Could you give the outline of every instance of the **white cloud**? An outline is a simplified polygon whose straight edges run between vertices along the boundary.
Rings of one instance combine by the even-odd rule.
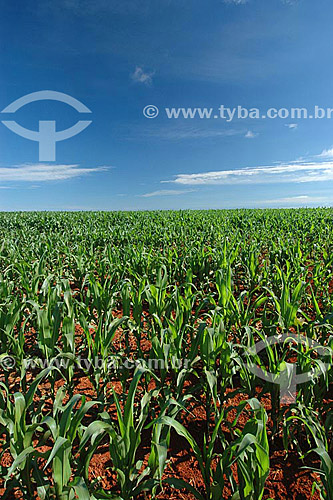
[[[276,199],[266,200],[261,201],[260,203],[265,204],[279,204],[283,203],[290,204],[304,205],[323,202],[329,201],[327,197],[318,196],[320,197],[304,195],[298,195],[300,196],[295,196]]]
[[[296,130],[298,128],[298,124],[294,123],[288,123],[290,124],[285,124],[285,126],[292,130]]]
[[[148,193],[139,196],[149,198],[147,197],[166,196],[175,196],[190,193],[195,191],[193,190],[160,190]]]
[[[258,134],[253,132],[250,130],[249,129],[245,135],[245,138],[252,139],[258,136]]]
[[[178,140],[205,139],[223,137],[230,137],[240,135],[244,135],[244,130],[227,129],[211,128],[200,128],[180,126],[171,127],[157,128],[150,128],[143,131],[137,133],[135,137],[137,139],[138,135],[144,137],[155,138],[169,140]]]
[[[248,2],[248,0],[224,0],[224,3],[233,4],[238,4],[236,5],[244,4]]]
[[[328,149],[324,150],[323,151],[319,156],[319,157],[324,158],[333,158],[333,148]]]
[[[0,182],[9,182],[16,181],[31,182],[67,180],[89,174],[95,172],[107,171],[111,167],[104,166],[89,168],[80,167],[79,165],[61,165],[39,164],[24,164],[11,167],[0,167]]]
[[[247,184],[295,183],[303,183],[325,181],[333,181],[333,161],[320,163],[312,162],[293,162],[289,164],[282,164],[267,166],[248,167],[234,170],[224,170],[208,172],[187,174],[178,174],[174,180],[161,182],[171,182],[183,185],[216,185]]]
[[[154,74],[154,73],[145,72],[141,67],[137,66],[134,72],[131,76],[132,80],[136,82],[146,84],[144,85],[150,86],[152,83],[152,78]]]
[[[258,199],[252,201],[246,204],[247,207],[252,208],[265,208],[269,207],[276,208],[287,208],[310,207],[315,207],[324,206],[328,207],[333,205],[333,196],[324,196],[302,195],[298,195],[296,196],[290,196],[278,198],[260,200]]]

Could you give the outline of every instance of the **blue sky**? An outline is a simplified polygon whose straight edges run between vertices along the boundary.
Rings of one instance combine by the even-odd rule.
[[[0,210],[105,210],[320,206],[333,205],[333,119],[240,119],[229,122],[221,119],[169,119],[163,109],[172,107],[195,108],[241,107],[261,109],[303,107],[312,111],[314,107],[333,108],[332,27],[333,5],[331,0],[321,0],[320,5],[312,0],[125,0],[38,0],[31,2],[11,1],[1,6],[0,111],[25,94],[46,90],[65,93],[84,103],[91,111],[91,115],[79,115],[75,109],[57,101],[41,101],[25,105],[10,117],[4,112],[0,120],[14,120],[26,129],[37,130],[39,120],[55,120],[57,130],[67,129],[80,119],[92,120],[91,125],[74,137],[57,143],[55,162],[39,161],[38,143],[18,136],[0,122]],[[143,108],[151,103],[159,108],[159,115],[153,119],[144,118]]]

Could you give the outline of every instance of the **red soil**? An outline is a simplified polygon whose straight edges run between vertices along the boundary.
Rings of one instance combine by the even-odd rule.
[[[304,464],[301,463],[296,452],[286,453],[281,442],[277,441],[271,447],[271,467],[269,476],[266,482],[264,500],[272,499],[277,500],[319,500],[318,491],[312,497],[312,487],[314,482],[319,480],[318,475],[310,470],[319,467],[320,461],[315,457],[310,455]],[[199,489],[203,490],[203,483],[197,461],[187,441],[172,432],[168,457],[169,461],[165,471],[164,477],[175,477],[183,479]],[[92,458],[89,468],[89,481],[96,481],[102,489],[109,490],[115,487],[116,479],[107,444],[101,444]],[[200,404],[190,406],[190,413],[181,413],[181,420],[199,444],[202,443],[203,430],[206,425],[206,417],[204,405]],[[95,390],[89,378],[78,371],[74,378],[74,393],[84,394],[88,400],[96,398]],[[158,495],[159,500],[194,500],[194,496],[188,492],[176,490],[166,485],[163,492]],[[143,432],[141,447],[139,451],[140,458],[147,462],[150,434],[147,438]],[[10,389],[12,393],[19,389],[19,379],[18,374],[14,373],[9,376],[11,384]],[[7,450],[3,455],[0,464],[3,468],[10,466],[12,462],[10,454]],[[51,387],[49,382],[44,382],[39,385],[41,394],[46,397],[50,394]],[[262,396],[259,387],[257,396],[261,396],[261,401],[267,411],[271,409],[271,402],[269,396]],[[244,394],[238,394],[228,401],[228,405],[236,405],[248,397]],[[151,344],[147,338],[143,337],[140,343],[141,351],[149,351]],[[113,344],[116,349],[123,349],[121,334],[117,332]],[[82,328],[78,325],[75,332],[77,348],[81,345]],[[27,337],[27,345],[29,349],[33,348],[35,332],[31,332]],[[6,498],[11,499],[24,499],[19,491],[15,490]],[[133,353],[137,348],[136,339],[133,335],[130,340],[130,348]],[[122,390],[120,381],[112,383],[116,392],[120,394]],[[230,499],[231,491],[227,486],[223,495],[223,499]],[[0,478],[0,497],[5,494],[3,478]],[[247,418],[241,414],[238,424],[240,429],[245,423]],[[48,397],[47,406],[48,412],[52,407],[52,398]],[[56,390],[63,384],[64,380],[58,380],[55,384]],[[235,409],[227,416],[230,422],[235,416]],[[110,407],[110,413],[114,415],[114,408]],[[302,464],[310,468],[301,469]],[[122,315],[119,310],[114,316]],[[33,375],[28,375],[27,380],[31,379]],[[0,438],[0,453],[2,440]],[[50,469],[47,474],[51,477]],[[228,428],[222,429],[227,432]]]

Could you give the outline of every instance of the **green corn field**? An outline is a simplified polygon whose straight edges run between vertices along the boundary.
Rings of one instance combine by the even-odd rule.
[[[97,499],[168,499],[205,500],[318,499],[333,500],[332,434],[333,430],[332,354],[333,350],[333,209],[207,211],[0,213],[0,496],[4,499],[80,500]]]

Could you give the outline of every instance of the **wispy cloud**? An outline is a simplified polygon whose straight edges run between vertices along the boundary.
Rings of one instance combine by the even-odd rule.
[[[275,199],[265,200],[261,201],[260,203],[269,205],[272,204],[289,204],[304,205],[308,205],[316,203],[324,203],[330,200],[329,199],[328,197],[319,196],[299,195],[300,196],[295,196]]]
[[[333,148],[328,149],[323,150],[323,152],[319,155],[317,156],[319,157],[328,159],[329,158],[333,158]]]
[[[81,167],[78,165],[61,165],[39,164],[25,164],[9,167],[0,167],[0,182],[10,182],[14,181],[23,182],[37,182],[66,180],[83,176],[91,173],[105,171],[112,167],[102,166],[90,168]]]
[[[224,0],[224,3],[231,4],[236,4],[238,5],[248,3],[248,0]]]
[[[183,185],[210,185],[253,184],[290,183],[303,183],[325,181],[333,181],[333,161],[319,163],[314,162],[300,163],[293,162],[289,164],[281,164],[270,166],[247,167],[240,169],[187,174],[180,174],[176,175],[174,180],[161,182],[171,182]]]
[[[249,129],[245,135],[245,138],[252,139],[258,136],[258,133],[255,133],[250,130]]]
[[[143,194],[138,196],[147,198],[150,197],[169,196],[177,196],[193,192],[196,190],[158,190],[153,192]]]
[[[142,67],[137,66],[135,70],[131,75],[131,77],[134,82],[141,83],[148,86],[152,85],[152,78],[154,74],[154,72],[145,72]]]
[[[244,130],[213,128],[206,127],[202,128],[183,126],[175,126],[171,127],[150,127],[144,130],[139,131],[134,135],[136,140],[139,136],[173,141],[182,140],[204,139],[225,137],[240,136],[245,134]]]

